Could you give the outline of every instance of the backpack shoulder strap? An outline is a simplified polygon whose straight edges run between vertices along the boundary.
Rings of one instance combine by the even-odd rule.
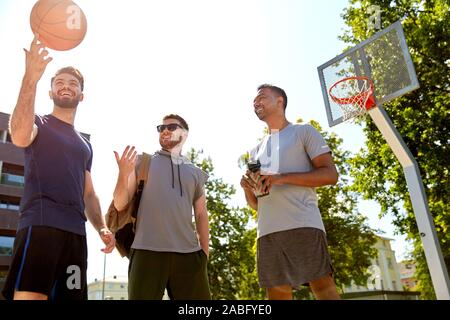
[[[151,157],[149,154],[143,152],[142,157],[140,165],[139,163],[137,178],[137,187],[134,200],[135,202],[134,206],[135,205],[138,209],[139,206],[141,197],[143,192],[144,186],[148,178],[148,175]],[[136,219],[138,210],[133,210],[132,214],[132,217]]]
[[[151,160],[151,156],[149,154],[145,153],[143,153],[141,163],[139,167],[137,180],[139,185],[140,180],[141,181],[144,181],[144,185],[146,183],[148,176],[149,169]]]

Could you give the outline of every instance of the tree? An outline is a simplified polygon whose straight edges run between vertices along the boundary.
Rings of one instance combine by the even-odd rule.
[[[379,0],[350,0],[350,4],[342,16],[349,29],[339,38],[348,43],[355,44],[368,38],[374,31],[368,30],[367,21],[368,17],[367,10],[371,5],[378,5],[382,11],[383,28],[401,18],[406,39],[420,84],[419,89],[384,105],[385,109],[418,163],[428,198],[429,207],[433,218],[447,268],[450,270],[450,205],[448,201],[450,197],[449,169],[450,160],[448,147],[449,143],[450,71],[450,51],[448,47],[450,40],[450,3],[446,0],[412,0],[408,1],[398,0],[389,1]],[[363,129],[367,139],[366,148],[362,149],[351,161],[352,166],[351,175],[355,178],[354,189],[362,193],[365,198],[376,200],[381,206],[381,214],[392,213],[397,232],[404,234],[413,242],[414,250],[412,254],[417,264],[416,274],[419,281],[419,289],[424,299],[431,299],[435,297],[427,267],[415,218],[402,168],[371,119],[367,116],[365,125]]]
[[[206,184],[207,206],[209,215],[211,248],[208,269],[210,287],[213,299],[264,299],[264,291],[259,288],[257,281],[255,255],[255,244],[256,232],[255,228],[249,227],[249,221],[253,211],[247,208],[232,208],[226,203],[235,192],[234,187],[224,183],[223,179],[215,177],[213,164],[210,158],[200,159],[201,152],[191,149],[188,156],[193,163],[209,174],[209,178]]]

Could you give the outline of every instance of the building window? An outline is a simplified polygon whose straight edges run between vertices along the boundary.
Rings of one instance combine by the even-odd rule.
[[[7,270],[0,270],[0,283],[5,282],[8,272]]]
[[[19,211],[20,205],[17,203],[12,203],[8,201],[4,200],[0,200],[0,209],[2,209],[14,211]]]
[[[22,187],[24,186],[24,176],[17,175],[6,173],[2,173],[1,176],[0,184],[15,186]]]
[[[0,256],[12,256],[13,251],[14,237],[0,236]]]
[[[386,258],[387,260],[388,267],[389,269],[393,269],[393,266],[391,258]]]

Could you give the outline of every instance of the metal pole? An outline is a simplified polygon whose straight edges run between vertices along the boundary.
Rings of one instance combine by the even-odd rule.
[[[442,300],[450,300],[450,282],[448,273],[440,247],[432,217],[429,211],[427,199],[417,163],[410,151],[383,108],[381,106],[368,110],[369,114],[396,156],[403,168],[415,216],[422,241],[424,251],[428,267],[437,299]]]
[[[102,300],[104,300],[105,288],[105,278],[106,262],[106,253],[104,253],[104,264],[103,275],[102,292]]]

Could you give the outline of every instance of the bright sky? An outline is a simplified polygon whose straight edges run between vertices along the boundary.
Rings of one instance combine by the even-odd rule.
[[[364,144],[364,137],[360,127],[346,123],[329,129],[317,71],[317,67],[342,52],[346,45],[337,39],[345,26],[340,14],[347,5],[347,0],[313,0],[307,1],[285,0],[171,0],[159,1],[137,0],[76,0],[88,19],[88,30],[84,41],[75,49],[65,52],[49,51],[53,59],[37,87],[36,114],[50,114],[53,105],[48,96],[50,79],[59,68],[73,64],[85,77],[85,100],[79,105],[75,125],[78,130],[89,133],[94,150],[92,173],[95,188],[105,213],[111,200],[118,170],[112,150],[121,151],[128,144],[135,145],[139,151],[153,152],[159,148],[158,137],[155,127],[167,113],[178,113],[186,119],[191,129],[184,149],[204,149],[204,154],[211,157],[215,166],[215,175],[236,186],[237,194],[232,201],[234,205],[244,206],[244,197],[239,185],[242,172],[237,163],[238,157],[253,146],[265,127],[253,113],[252,103],[258,84],[271,83],[286,89],[288,97],[287,118],[293,122],[300,117],[307,121],[314,119],[326,130],[336,132],[344,141],[344,147],[354,152]],[[33,37],[29,23],[29,14],[36,0],[0,0],[0,111],[11,113],[15,105],[24,71],[25,58],[22,48],[28,48]],[[363,201],[360,206],[361,212],[367,215],[371,226],[383,229],[386,236],[396,240],[392,242],[398,261],[402,260],[406,244],[403,236],[394,236],[390,218],[378,219],[379,206],[371,202]],[[89,256],[88,267],[88,282],[102,278],[104,256],[101,251],[102,243],[91,225],[87,223]],[[127,275],[128,260],[115,252],[107,256],[106,275]]]

